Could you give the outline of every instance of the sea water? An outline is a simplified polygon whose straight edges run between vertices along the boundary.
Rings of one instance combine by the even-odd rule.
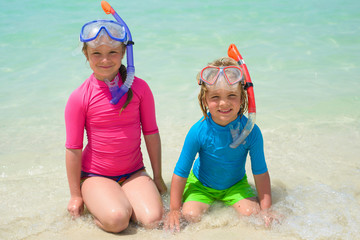
[[[263,133],[266,158],[272,181],[273,209],[282,219],[266,229],[258,217],[238,217],[232,209],[218,204],[212,207],[200,223],[183,227],[183,232],[174,235],[162,230],[146,230],[134,225],[119,235],[108,234],[96,228],[89,213],[73,221],[66,210],[69,197],[65,166],[65,141],[64,108],[68,97],[91,73],[78,41],[81,25],[95,19],[113,19],[103,13],[99,1],[65,1],[15,0],[0,2],[0,104],[0,239],[161,239],[165,238],[186,239],[359,239],[360,209],[360,59],[360,2],[355,0],[243,1],[171,1],[152,0],[146,1],[108,1],[127,23],[133,35],[136,75],[147,81],[154,93],[158,123],[163,145],[163,176],[168,186],[187,131],[202,116],[197,100],[198,88],[195,78],[200,69],[212,60],[226,55],[229,44],[235,43],[247,63],[254,85],[257,108],[257,122]],[[151,174],[151,169],[144,145],[142,145],[146,165]],[[253,186],[251,170],[247,164],[249,180]],[[169,194],[163,197],[167,209],[169,204]]]

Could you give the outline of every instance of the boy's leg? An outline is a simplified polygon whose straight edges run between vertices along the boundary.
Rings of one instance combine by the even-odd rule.
[[[187,180],[183,195],[183,201],[182,214],[187,221],[192,222],[199,222],[203,214],[208,210],[210,206],[215,200],[212,195],[212,189],[205,187],[195,176],[191,170],[191,172]]]
[[[185,219],[190,222],[198,222],[200,221],[203,214],[209,209],[210,205],[207,204],[202,202],[192,201],[188,201],[183,204],[182,213]]]
[[[249,216],[253,214],[256,214],[260,212],[260,206],[256,197],[253,197],[249,198],[243,199],[239,201],[232,205],[238,213],[242,215]]]
[[[242,215],[248,216],[254,214],[256,214],[260,212],[260,206],[254,191],[247,181],[247,176],[245,175],[242,180],[241,180],[228,189],[227,189],[225,194],[223,198],[222,199],[226,205],[229,205],[234,207],[236,211]]]

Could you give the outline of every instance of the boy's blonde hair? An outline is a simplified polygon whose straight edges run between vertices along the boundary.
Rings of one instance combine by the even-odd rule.
[[[205,120],[208,116],[208,107],[206,101],[206,94],[208,90],[206,84],[207,83],[202,82],[200,92],[198,96],[199,103]],[[208,64],[208,66],[224,67],[227,66],[237,66],[241,68],[237,62],[233,59],[228,57],[222,57]],[[247,111],[248,107],[247,95],[244,89],[243,83],[242,81],[239,85],[240,90],[241,94],[240,99],[240,109],[237,116],[241,116]],[[200,76],[200,73],[199,72],[196,78],[199,83]],[[244,77],[245,79],[245,74]]]

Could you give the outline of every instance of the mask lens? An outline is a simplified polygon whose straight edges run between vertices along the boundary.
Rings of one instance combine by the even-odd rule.
[[[81,32],[81,36],[83,41],[90,41],[96,38],[96,37],[100,30],[100,25],[94,22],[91,22],[84,25]]]
[[[224,68],[224,70],[223,70],[230,84],[234,84],[242,80],[243,76],[242,72],[239,68],[235,67],[226,67],[228,68]]]
[[[207,67],[203,69],[201,73],[201,79],[205,82],[212,85],[213,84],[214,84],[216,80],[220,70],[219,68],[211,67]]]
[[[121,41],[121,42],[125,40],[125,31],[124,27],[119,24],[109,24],[109,23],[105,25],[104,26],[111,38],[113,38],[115,40]]]
[[[80,39],[82,42],[86,42],[94,40],[99,34],[102,29],[104,29],[109,36],[114,40],[122,42],[124,42],[126,38],[125,28],[123,26],[116,22],[109,20],[99,20],[97,21],[93,21],[86,24],[83,27],[80,34]]]

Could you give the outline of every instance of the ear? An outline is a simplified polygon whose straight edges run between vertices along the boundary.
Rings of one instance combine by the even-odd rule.
[[[124,58],[126,51],[126,46],[124,45],[122,45],[122,60]]]
[[[205,108],[208,109],[208,105],[205,97],[202,99],[202,103]]]
[[[206,99],[207,91],[204,90],[206,89],[202,89],[202,103],[204,107],[208,108],[208,105]],[[203,88],[203,86],[200,87]]]
[[[88,55],[87,50],[83,50],[83,53],[87,60],[88,62],[89,60],[89,59]]]
[[[82,52],[88,61],[88,55],[87,51],[88,47],[86,43],[84,42],[82,46]]]

